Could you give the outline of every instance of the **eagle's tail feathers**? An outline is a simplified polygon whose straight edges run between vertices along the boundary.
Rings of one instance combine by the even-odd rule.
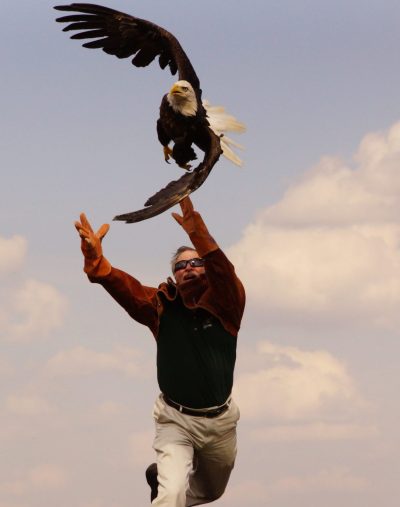
[[[243,166],[243,162],[239,157],[233,150],[231,147],[232,146],[239,149],[244,149],[244,147],[227,136],[223,135],[220,139],[222,151],[224,156],[235,164],[239,166]]]
[[[220,137],[221,143],[221,147],[223,151],[223,155],[237,165],[241,166],[243,163],[242,161],[233,150],[232,147],[244,149],[244,147],[225,135],[225,132],[232,132],[241,133],[245,132],[246,128],[244,124],[236,119],[235,117],[227,113],[223,106],[212,106],[207,100],[203,101],[203,105],[206,111],[210,126],[213,132]]]

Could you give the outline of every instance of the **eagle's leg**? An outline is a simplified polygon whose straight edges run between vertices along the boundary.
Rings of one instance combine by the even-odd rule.
[[[167,145],[163,147],[164,157],[164,158],[167,163],[171,163],[169,161],[170,158],[174,158],[173,150]],[[177,165],[183,169],[188,170],[190,170],[191,166],[189,163],[182,162],[178,163],[177,161]]]
[[[176,162],[178,166],[186,170],[190,170],[191,166],[190,161],[195,160],[197,156],[191,145],[191,142],[188,142],[186,136],[181,139],[175,139],[175,140],[172,152],[172,157]]]
[[[172,157],[172,150],[168,145],[164,145],[166,146],[163,146],[164,158],[167,163],[169,163],[169,158]]]

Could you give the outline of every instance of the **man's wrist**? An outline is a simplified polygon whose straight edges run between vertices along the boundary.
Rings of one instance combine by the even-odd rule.
[[[206,234],[197,232],[199,231],[195,231],[188,235],[192,243],[199,255],[202,257],[213,251],[220,249],[217,243],[211,235],[207,232]]]
[[[111,271],[111,265],[105,257],[101,255],[101,256],[93,259],[85,257],[84,271],[89,277],[98,278],[107,276]]]

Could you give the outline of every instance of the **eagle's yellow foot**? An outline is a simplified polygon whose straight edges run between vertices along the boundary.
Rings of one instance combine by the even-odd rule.
[[[164,158],[167,163],[169,163],[169,160],[172,156],[172,149],[168,146],[164,146],[163,149],[164,154]]]

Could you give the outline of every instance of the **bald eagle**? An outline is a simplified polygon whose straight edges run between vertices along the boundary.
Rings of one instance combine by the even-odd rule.
[[[223,108],[211,106],[208,102],[202,100],[202,92],[199,79],[189,59],[177,39],[168,31],[152,22],[117,11],[110,8],[88,3],[74,3],[53,7],[57,10],[75,13],[56,18],[56,22],[67,23],[62,31],[76,31],[70,39],[93,39],[82,45],[87,48],[99,48],[108,54],[123,58],[132,57],[132,64],[138,67],[146,67],[158,56],[161,70],[168,66],[173,76],[178,72],[179,79],[162,99],[157,127],[158,138],[163,147],[164,158],[168,163],[171,157],[181,167],[186,170],[190,169],[190,163],[197,158],[193,144],[205,153],[203,160],[192,172],[186,172],[178,181],[173,181],[146,201],[144,209],[134,212],[116,216],[114,220],[123,220],[130,224],[154,216],[169,208],[198,188],[204,182],[222,153],[237,165],[241,165],[241,161],[232,149],[232,146],[241,147],[225,135],[226,131],[244,132],[244,125],[225,112]]]

